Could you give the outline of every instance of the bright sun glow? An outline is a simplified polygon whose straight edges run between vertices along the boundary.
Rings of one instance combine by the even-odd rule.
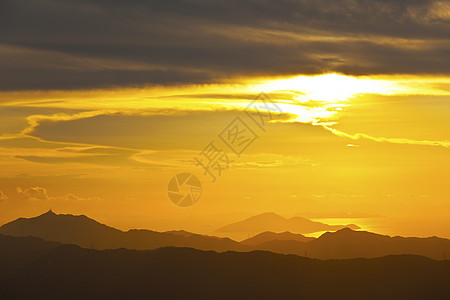
[[[315,125],[334,125],[333,118],[346,107],[351,105],[351,100],[358,95],[367,94],[376,94],[391,95],[400,92],[401,88],[393,81],[381,79],[374,79],[366,77],[354,77],[337,74],[326,74],[315,76],[297,76],[292,78],[267,80],[256,84],[251,89],[255,91],[263,91],[267,93],[287,93],[295,96],[289,100],[275,99],[282,111],[296,116],[286,121],[291,122],[311,123]]]
[[[349,106],[361,96],[369,94],[377,94],[386,96],[401,95],[449,95],[449,91],[442,87],[449,84],[449,78],[419,78],[412,76],[360,76],[356,77],[333,73],[314,76],[300,76],[278,79],[262,79],[251,84],[250,90],[256,93],[264,92],[272,94],[272,99],[277,102],[282,111],[297,116],[286,122],[294,122],[311,123],[315,125],[330,125],[335,124],[335,120],[339,113]],[[283,99],[283,94],[289,96]]]
[[[317,76],[300,76],[292,78],[275,80],[256,86],[255,88],[266,92],[283,91],[289,90],[301,93],[296,99],[301,102],[306,102],[310,100],[317,101],[321,101],[333,103],[345,101],[358,94],[377,93],[388,95],[396,93],[399,89],[392,81],[385,80],[353,77],[336,74],[326,74]]]

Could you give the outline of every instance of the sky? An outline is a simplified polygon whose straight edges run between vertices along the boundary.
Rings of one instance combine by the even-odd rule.
[[[0,223],[40,214],[51,208],[58,213],[84,214],[119,229],[142,228],[161,230],[181,229],[212,235],[218,227],[264,212],[274,212],[285,217],[301,216],[338,224],[356,223],[365,230],[392,235],[450,237],[450,1],[350,0],[258,0],[93,1],[73,0],[6,0],[0,2]],[[180,207],[171,202],[167,191],[170,180],[179,173],[193,173],[202,184],[201,198],[192,206]],[[205,168],[205,160],[212,149],[221,154],[218,168]],[[231,134],[245,131],[243,136]]]

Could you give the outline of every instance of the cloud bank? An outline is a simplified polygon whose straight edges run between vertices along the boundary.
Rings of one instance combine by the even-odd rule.
[[[211,83],[237,76],[311,74],[327,72],[340,72],[348,74],[382,74],[405,73],[449,74],[450,43],[448,39],[450,5],[445,1],[394,0],[345,0],[341,1],[321,0],[287,0],[273,1],[231,0],[121,1],[48,0],[44,1],[18,0],[5,0],[0,3],[0,90],[73,89]]]

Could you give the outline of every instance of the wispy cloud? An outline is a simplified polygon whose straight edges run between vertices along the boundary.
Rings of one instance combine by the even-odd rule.
[[[32,187],[25,189],[20,188],[22,187],[17,187],[17,191],[19,198],[23,200],[40,201],[96,201],[101,199],[97,197],[89,197],[87,198],[78,196],[72,193],[70,193],[63,195],[56,195],[52,196],[48,195],[47,189],[42,187],[36,186],[37,187]]]
[[[329,131],[338,136],[349,138],[355,140],[362,139],[366,139],[378,142],[385,142],[397,144],[423,145],[430,146],[441,146],[446,148],[450,147],[450,141],[445,140],[443,141],[418,140],[409,139],[405,138],[397,138],[375,137],[367,134],[361,133],[349,134],[338,130],[326,125],[322,125],[322,127]]]
[[[0,202],[3,201],[7,200],[8,198],[1,190],[0,192]]]
[[[26,199],[31,200],[47,200],[49,199],[46,188],[41,187],[31,187],[27,189],[22,190],[24,189],[17,187],[17,193]]]

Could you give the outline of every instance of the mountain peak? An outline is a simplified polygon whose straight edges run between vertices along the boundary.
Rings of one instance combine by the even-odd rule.
[[[390,237],[386,235],[382,235],[362,230],[355,230],[351,228],[347,227],[346,227],[333,232],[326,232],[319,237],[318,239],[322,240],[331,239],[356,239],[377,238],[390,238]]]
[[[56,216],[57,214],[53,212],[53,211],[50,207],[49,211],[46,211],[48,212],[42,214],[41,216]]]
[[[349,227],[344,227],[344,228],[337,230],[336,233],[341,232],[339,233],[351,232],[356,231]]]
[[[35,236],[50,241],[57,241],[63,243],[67,243],[76,244],[85,247],[91,247],[91,243],[94,241],[98,242],[101,237],[107,240],[113,235],[121,232],[121,231],[100,223],[84,215],[56,214],[52,209],[36,217],[26,218],[19,218],[0,227],[0,233],[15,236]]]
[[[273,212],[265,212],[249,218],[247,219],[269,219],[280,220],[284,220],[285,218]]]
[[[320,237],[337,236],[346,236],[351,235],[357,231],[352,229],[348,227],[344,227],[344,228],[338,230],[333,232],[334,231],[328,231],[321,235]],[[363,231],[358,231],[361,232]]]

